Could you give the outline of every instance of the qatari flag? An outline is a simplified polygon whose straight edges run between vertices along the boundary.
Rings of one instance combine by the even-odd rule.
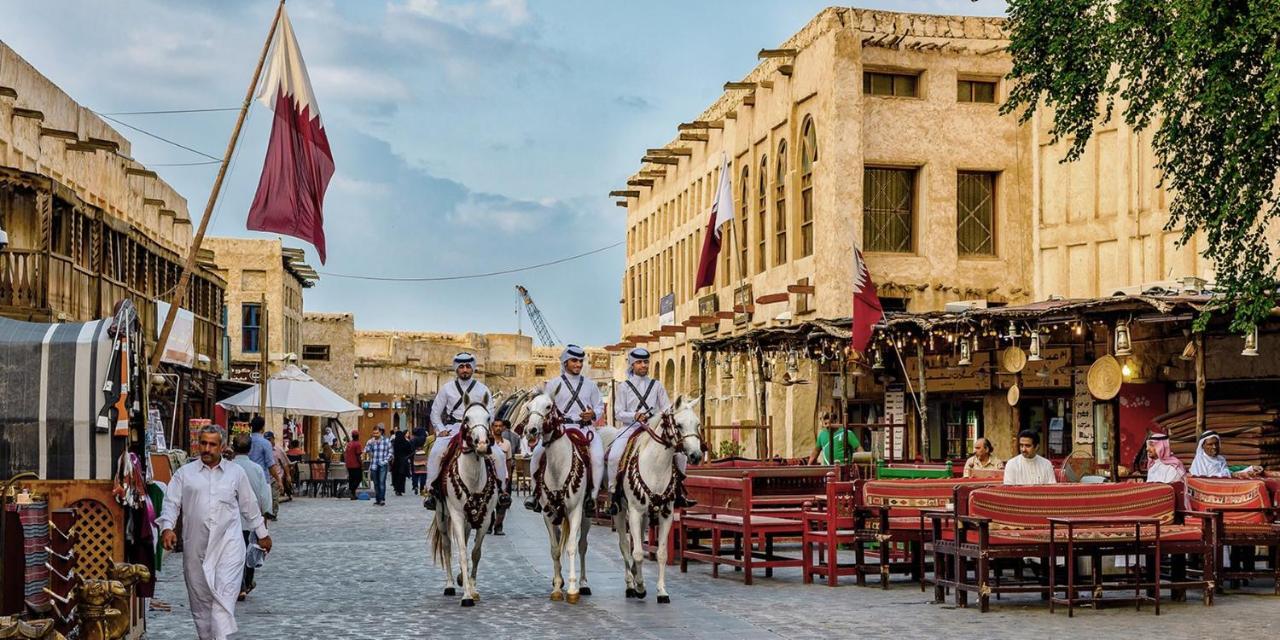
[[[722,234],[722,226],[733,218],[734,207],[727,154],[723,158],[718,187],[709,215],[696,276],[695,289],[713,285],[715,276],[718,256],[721,248]]]
[[[870,341],[874,327],[883,317],[883,309],[877,294],[877,289],[871,278],[861,251],[854,247],[854,288],[852,322],[852,346],[858,353],[864,353]]]
[[[323,225],[323,198],[335,169],[329,145],[309,78],[287,13],[281,8],[281,16],[267,72],[257,99],[274,111],[273,125],[259,186],[248,215],[247,229],[280,233],[307,241],[314,245],[322,265],[327,257]]]

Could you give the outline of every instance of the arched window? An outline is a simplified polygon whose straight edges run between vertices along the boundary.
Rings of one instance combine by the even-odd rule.
[[[737,225],[738,231],[737,245],[738,257],[738,269],[740,279],[745,279],[747,272],[747,260],[749,243],[748,224],[749,198],[749,166],[744,164],[742,168],[740,190],[741,194],[740,201],[740,213]]]
[[[756,225],[756,238],[758,252],[756,256],[755,267],[755,273],[759,273],[764,271],[767,263],[766,258],[766,245],[768,237],[767,224],[768,174],[768,162],[767,155],[761,155],[760,168],[758,179]]]
[[[787,260],[787,234],[789,223],[787,216],[785,183],[788,168],[787,143],[783,139],[779,143],[776,160],[775,189],[775,203],[774,218],[775,222],[774,265],[784,264]]]
[[[814,242],[813,223],[814,219],[813,202],[813,170],[818,158],[818,151],[816,139],[816,130],[812,117],[807,117],[804,121],[802,127],[801,174],[800,179],[801,183],[800,248],[801,257],[812,255],[814,248]]]

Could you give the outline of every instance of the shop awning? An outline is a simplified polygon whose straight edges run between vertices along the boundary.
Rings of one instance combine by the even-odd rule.
[[[328,417],[338,417],[343,414],[361,412],[360,408],[346,400],[309,376],[294,365],[290,365],[280,372],[270,377],[267,383],[266,409],[270,410],[283,411],[293,415]],[[259,393],[260,385],[254,385],[217,404],[231,411],[249,413],[256,412],[260,409]]]

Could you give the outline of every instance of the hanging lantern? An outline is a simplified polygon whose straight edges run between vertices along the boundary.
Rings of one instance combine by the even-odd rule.
[[[786,360],[786,371],[793,376],[798,372],[798,359],[796,353],[793,351],[789,351]]]
[[[967,340],[962,340],[960,344],[960,354],[958,362],[958,365],[967,366],[971,364],[971,351],[970,342]]]
[[[1117,323],[1115,330],[1115,341],[1114,356],[1128,356],[1132,354],[1132,346],[1129,326],[1127,322],[1122,321]]]
[[[1256,325],[1244,336],[1244,348],[1240,354],[1243,356],[1255,357],[1259,355],[1258,345],[1259,341],[1259,331]]]
[[[1009,327],[1008,333],[1005,337],[1010,340],[1016,340],[1021,337],[1018,329],[1016,323],[1011,321]]]
[[[883,370],[885,367],[881,351],[877,348],[874,353],[872,367],[873,370]]]
[[[722,380],[733,380],[733,374],[732,369],[733,363],[732,358],[726,355],[722,358],[721,363],[722,374],[721,377]]]
[[[1032,331],[1030,338],[1028,361],[1041,361],[1041,337],[1039,331]]]

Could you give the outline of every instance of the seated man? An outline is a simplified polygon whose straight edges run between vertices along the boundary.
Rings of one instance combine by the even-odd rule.
[[[1181,481],[1186,474],[1186,470],[1181,461],[1171,452],[1168,434],[1156,433],[1149,436],[1146,444],[1148,463],[1147,482],[1175,483]]]
[[[1190,475],[1195,477],[1224,478],[1259,478],[1263,476],[1263,468],[1256,466],[1251,466],[1233,473],[1230,469],[1224,456],[1220,455],[1220,435],[1213,431],[1205,431],[1198,441],[1196,454],[1190,469]]]
[[[1008,485],[1029,485],[1056,484],[1056,479],[1052,462],[1036,454],[1041,439],[1036,431],[1024,430],[1018,434],[1018,443],[1019,455],[1007,462],[1005,466],[1003,484]]]
[[[853,452],[859,450],[861,446],[860,442],[856,434],[843,425],[833,429],[831,413],[824,413],[822,417],[822,426],[818,431],[816,443],[807,463],[812,464],[820,463],[824,465],[847,463]]]
[[[963,477],[972,477],[974,470],[988,471],[1001,470],[1005,467],[1004,462],[994,456],[994,448],[987,438],[983,437],[975,440],[974,447],[974,455],[968,458],[964,466]]]

